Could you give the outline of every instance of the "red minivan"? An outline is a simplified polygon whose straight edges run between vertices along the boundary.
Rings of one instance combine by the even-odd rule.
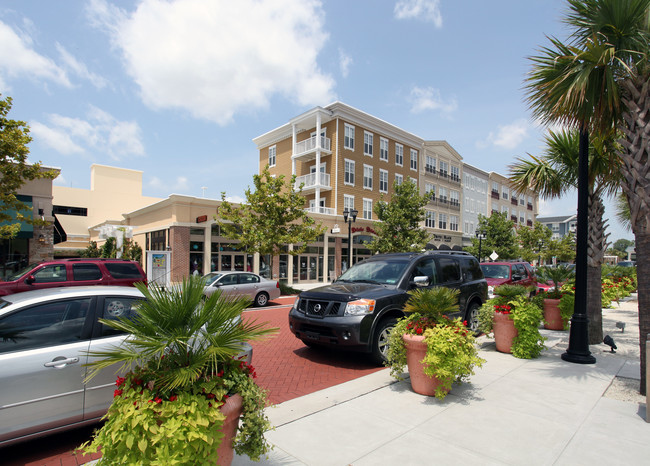
[[[70,286],[99,285],[132,286],[137,282],[147,282],[146,276],[139,262],[119,259],[80,258],[78,259],[66,259],[46,261],[29,265],[4,281],[0,282],[0,296],[37,289]]]
[[[527,262],[483,262],[480,265],[488,285],[488,296],[490,299],[494,297],[494,288],[498,286],[506,284],[515,285],[520,285],[527,287],[532,285],[537,286],[537,281],[531,265]]]

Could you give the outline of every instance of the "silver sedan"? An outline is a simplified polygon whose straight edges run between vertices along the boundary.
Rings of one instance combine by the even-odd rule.
[[[266,306],[270,300],[276,299],[281,295],[279,282],[265,279],[256,274],[249,272],[226,271],[224,272],[212,272],[203,277],[207,281],[204,290],[204,295],[209,296],[217,291],[221,291],[224,296],[246,296],[250,298],[256,306]]]

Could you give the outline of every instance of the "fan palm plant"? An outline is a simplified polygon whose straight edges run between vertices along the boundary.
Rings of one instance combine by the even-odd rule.
[[[572,29],[571,45],[562,44],[559,40],[551,38],[551,47],[543,48],[538,56],[532,58],[534,65],[527,84],[528,100],[535,116],[545,123],[564,123],[581,131],[580,173],[586,173],[586,157],[588,133],[594,130],[601,134],[618,129],[622,134],[618,156],[622,159],[623,189],[630,204],[632,230],[635,234],[639,271],[639,318],[640,332],[643,336],[650,331],[650,190],[647,183],[650,178],[650,148],[646,142],[650,124],[650,10],[650,0],[568,0],[569,8],[565,21]],[[586,277],[581,276],[581,261],[586,259],[586,237],[579,237],[578,274],[576,285],[576,310],[586,305],[581,295],[586,287]],[[582,230],[581,223],[587,209],[585,183],[579,182],[579,234]],[[645,358],[645,339],[641,339],[641,394],[646,393]],[[577,326],[571,325],[571,336],[578,332]],[[571,341],[567,353],[572,350]]]
[[[591,140],[589,155],[588,205],[589,211],[587,271],[587,314],[589,319],[588,330],[590,344],[599,344],[603,339],[602,322],[602,309],[600,289],[601,268],[607,247],[606,223],[604,219],[604,207],[603,196],[614,194],[621,181],[620,170],[620,161],[615,155],[615,142],[613,137],[596,137]],[[536,157],[529,154],[529,159],[519,158],[510,167],[510,179],[516,189],[523,190],[532,188],[539,192],[542,197],[548,199],[559,197],[576,186],[578,175],[579,141],[578,132],[565,130],[557,132],[550,131],[545,139],[546,148],[543,157]]]
[[[256,340],[273,334],[276,330],[241,317],[242,312],[250,303],[249,298],[223,297],[217,292],[205,300],[203,294],[204,280],[189,277],[178,287],[167,290],[135,284],[145,297],[132,319],[100,320],[105,325],[128,334],[123,343],[108,350],[88,353],[97,360],[90,363],[89,378],[110,367],[127,375],[118,379],[115,397],[107,416],[107,422],[86,450],[93,451],[100,447],[105,462],[128,463],[135,458],[146,462],[155,458],[163,463],[201,464],[205,461],[213,461],[219,444],[219,434],[215,432],[223,421],[216,408],[223,404],[230,395],[239,394],[243,397],[242,425],[235,446],[236,451],[257,458],[269,449],[262,434],[270,426],[262,411],[266,404],[266,393],[254,383],[254,370],[243,360],[238,359],[247,341]]]

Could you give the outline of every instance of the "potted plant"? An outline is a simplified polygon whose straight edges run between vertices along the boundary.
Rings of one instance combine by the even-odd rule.
[[[90,377],[114,364],[124,376],[118,377],[113,401],[105,417],[105,423],[92,440],[81,446],[88,454],[101,449],[102,464],[230,464],[234,451],[257,460],[270,449],[263,435],[271,426],[263,411],[267,404],[267,393],[255,383],[255,371],[246,361],[238,358],[244,342],[265,337],[276,331],[253,321],[242,321],[241,313],[251,302],[246,298],[226,298],[217,293],[207,299],[203,297],[203,279],[189,278],[178,287],[167,290],[136,284],[145,297],[133,319],[100,320],[102,324],[130,334],[120,346],[107,351],[88,353],[98,359],[91,363]],[[241,424],[234,440],[227,436],[235,434],[241,412]]]
[[[542,317],[542,311],[534,302],[529,299],[530,289],[519,285],[502,285],[494,289],[495,297],[484,304],[479,310],[479,330],[487,334],[493,333],[497,350],[501,352],[510,353],[519,358],[528,359],[538,357],[544,347],[545,338],[539,333],[539,327]]]
[[[390,334],[386,365],[391,367],[391,375],[400,380],[405,367],[408,367],[412,388],[417,393],[442,399],[447,395],[455,381],[463,381],[473,374],[473,366],[481,366],[485,361],[478,356],[478,351],[474,344],[475,338],[460,318],[451,319],[446,315],[458,311],[458,290],[441,287],[413,290],[404,308],[407,315],[398,320]]]
[[[559,306],[563,293],[561,288],[563,284],[573,277],[574,271],[563,265],[559,265],[555,267],[540,267],[537,272],[539,278],[546,283],[553,282],[553,287],[547,291],[543,293],[544,299],[543,303],[544,321],[544,328],[552,330],[565,330],[568,326],[568,319],[564,319]]]

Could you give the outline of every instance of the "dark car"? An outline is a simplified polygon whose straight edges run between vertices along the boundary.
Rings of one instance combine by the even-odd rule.
[[[103,285],[118,286],[132,286],[137,282],[147,282],[146,275],[138,262],[119,259],[111,259],[91,258],[89,259],[66,259],[45,261],[29,265],[10,277],[5,281],[0,283],[0,296],[5,296],[10,294],[47,288],[74,286]]]
[[[526,287],[533,286],[537,287],[537,280],[532,266],[527,262],[486,262],[479,264],[488,283],[488,297],[494,298],[494,288],[498,286],[506,284],[513,285],[520,285]]]
[[[487,283],[483,276],[477,259],[468,253],[453,251],[433,251],[426,253],[401,253],[376,255],[356,264],[329,285],[302,292],[299,296],[289,314],[290,330],[308,346],[319,345],[369,352],[378,363],[385,361],[388,337],[398,318],[404,316],[403,308],[409,297],[408,291],[418,288],[442,286],[460,290],[459,311],[450,317],[460,316],[466,320],[470,329],[476,332],[478,325],[478,308],[487,300]]]

